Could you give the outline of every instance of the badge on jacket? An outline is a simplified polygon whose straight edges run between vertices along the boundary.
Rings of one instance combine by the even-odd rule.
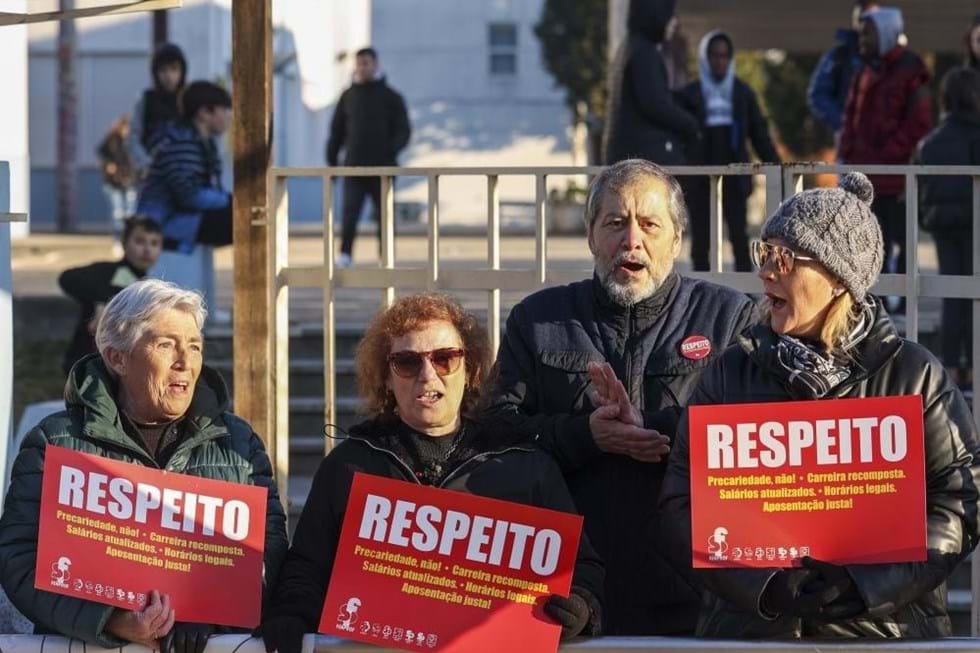
[[[699,360],[708,356],[712,349],[711,341],[706,337],[702,335],[691,335],[682,341],[680,348],[680,352],[683,357],[692,360]]]

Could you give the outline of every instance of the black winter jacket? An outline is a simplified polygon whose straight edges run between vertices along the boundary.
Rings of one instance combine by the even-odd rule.
[[[284,563],[265,619],[286,615],[302,618],[309,632],[316,632],[328,587],[354,474],[358,472],[409,482],[420,482],[405,455],[405,445],[400,442],[399,425],[377,419],[364,422],[352,428],[348,437],[329,453],[319,466]],[[465,438],[453,460],[462,461],[444,476],[438,487],[513,502],[572,513],[575,509],[559,470],[551,459],[523,437],[486,429],[473,422],[467,422]],[[585,629],[588,634],[598,634],[604,573],[602,564],[583,533],[573,576],[573,585],[586,590],[593,612],[592,622]]]
[[[341,95],[333,115],[326,151],[327,165],[338,166],[340,149],[345,149],[344,166],[385,166],[396,165],[396,156],[409,142],[411,130],[404,100],[399,93],[387,85],[386,79],[353,84]]]
[[[528,434],[539,434],[541,446],[559,462],[580,513],[585,516],[585,531],[607,565],[605,632],[616,636],[693,633],[700,597],[690,581],[667,560],[657,499],[666,464],[643,463],[624,456],[603,453],[596,447],[589,426],[589,416],[596,408],[589,395],[591,382],[586,368],[589,361],[608,361],[629,392],[633,404],[641,409],[646,426],[673,437],[682,410],[702,371],[754,317],[752,300],[734,290],[673,274],[652,297],[629,309],[615,305],[594,279],[543,290],[523,300],[511,311],[497,361],[495,382],[488,417]],[[700,361],[682,356],[680,343],[693,334],[707,337],[713,351]]]
[[[980,532],[977,514],[980,477],[980,443],[975,425],[964,398],[946,373],[941,363],[922,346],[901,338],[878,301],[873,329],[857,347],[857,366],[851,376],[828,394],[827,399],[915,395],[923,397],[927,496],[927,561],[845,566],[868,610],[854,619],[826,623],[787,618],[766,621],[759,612],[759,598],[776,569],[741,569],[703,570],[700,575],[707,588],[697,634],[725,638],[874,637],[939,637],[951,635],[945,582],[957,565],[975,548]],[[775,333],[766,325],[758,324],[746,330],[735,344],[706,371],[688,405],[764,402],[813,399],[790,387],[784,369],[774,360]],[[661,496],[661,505],[677,541],[684,542],[690,567],[689,437],[686,413],[677,434]]]
[[[972,210],[972,185],[970,177],[946,176],[922,176],[920,180],[920,222],[923,228],[933,231],[968,230],[973,223]],[[916,163],[927,165],[980,165],[980,116],[974,116],[953,114],[920,142],[915,159]]]
[[[45,418],[27,434],[15,461],[0,523],[0,581],[14,605],[35,624],[37,633],[56,633],[111,649],[126,644],[104,630],[114,607],[69,596],[34,589],[40,502],[45,449],[49,444],[118,461],[159,468],[152,456],[124,432],[115,398],[116,387],[98,354],[83,359],[74,367],[65,389],[66,410]],[[272,475],[271,464],[261,441],[244,420],[228,412],[229,395],[219,374],[205,366],[199,378],[186,419],[184,439],[176,446],[164,469],[184,474],[268,488],[264,562],[264,580],[267,587],[272,587],[287,547],[285,516]]]
[[[664,165],[681,165],[685,163],[685,150],[687,143],[697,138],[699,127],[696,118],[675,104],[668,80],[666,66],[658,46],[664,39],[666,27],[674,11],[675,0],[632,0],[628,21],[629,35],[618,52],[610,74],[608,116],[604,137],[604,160],[609,165],[628,158],[640,158]]]

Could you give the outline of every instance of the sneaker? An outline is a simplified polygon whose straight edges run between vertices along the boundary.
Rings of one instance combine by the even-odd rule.
[[[341,253],[336,257],[335,262],[335,268],[342,269],[348,268],[352,266],[352,260],[351,255],[345,253]]]

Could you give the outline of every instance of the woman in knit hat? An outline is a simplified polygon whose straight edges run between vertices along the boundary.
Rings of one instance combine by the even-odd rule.
[[[941,364],[926,348],[900,337],[879,299],[869,294],[881,270],[882,234],[870,207],[874,189],[860,172],[843,175],[839,188],[807,190],[785,201],[762,227],[762,241],[754,244],[753,255],[766,297],[761,322],[751,327],[704,373],[689,405],[921,395],[923,403],[924,441],[928,493],[926,499],[927,560],[901,563],[838,565],[805,558],[801,567],[782,569],[737,568],[703,571],[700,576],[707,589],[698,629],[699,635],[715,637],[938,637],[951,635],[945,580],[976,545],[978,537],[978,487],[980,483],[980,441],[967,404]],[[676,537],[690,540],[690,501],[687,414],[678,428],[660,500]]]

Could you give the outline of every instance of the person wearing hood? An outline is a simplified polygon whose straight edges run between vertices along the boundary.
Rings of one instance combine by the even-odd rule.
[[[820,59],[810,79],[807,92],[807,102],[813,116],[836,133],[841,129],[844,109],[853,76],[861,67],[858,45],[862,14],[878,6],[875,0],[855,0],[852,12],[852,27],[838,29],[835,36],[835,44]]]
[[[164,43],[155,51],[151,64],[151,75],[153,86],[145,90],[131,113],[129,133],[127,137],[127,143],[130,154],[136,169],[145,173],[152,162],[153,153],[160,140],[167,125],[179,119],[178,96],[185,86],[187,75],[187,62],[181,48],[174,44]]]
[[[916,163],[928,165],[980,166],[980,68],[957,67],[943,77],[941,92],[943,112],[940,125],[919,144]],[[932,233],[937,249],[940,274],[971,275],[973,268],[973,235],[972,184],[970,177],[946,176],[922,176],[920,180],[920,224]],[[961,388],[972,387],[973,329],[971,300],[961,299],[944,299],[942,308],[941,351],[943,361],[948,371]]]
[[[782,568],[733,568],[697,570],[706,587],[697,633],[704,637],[776,639],[809,638],[938,638],[952,635],[945,581],[976,546],[980,535],[978,508],[980,477],[980,445],[977,428],[965,399],[937,359],[925,347],[901,337],[880,300],[868,293],[881,274],[882,234],[871,208],[873,189],[869,179],[858,172],[842,175],[838,188],[806,190],[785,201],[762,227],[762,240],[753,243],[753,256],[767,300],[761,321],[743,331],[736,342],[704,372],[688,406],[910,396],[921,396],[926,495],[926,513],[904,517],[919,520],[927,538],[925,560],[877,564],[833,564],[804,556],[801,566]],[[685,412],[676,436],[660,500],[675,539],[684,543],[687,566],[691,565],[690,441],[689,412]]]
[[[965,47],[966,53],[964,65],[975,70],[980,70],[980,12],[974,16],[974,17],[965,38]]]
[[[853,81],[845,108],[838,153],[839,160],[846,164],[881,164],[904,165],[909,164],[919,141],[928,133],[932,125],[932,113],[929,88],[930,74],[922,59],[903,45],[903,22],[901,10],[890,7],[878,7],[862,14],[859,50],[865,65]],[[875,188],[873,212],[880,222],[884,236],[885,255],[882,261],[889,271],[900,273],[905,271],[905,235],[904,176],[870,176]]]
[[[356,53],[353,81],[338,100],[332,119],[326,150],[327,164],[332,167],[340,164],[340,150],[344,151],[343,166],[396,166],[398,153],[403,150],[410,140],[411,128],[403,96],[389,86],[379,63],[377,52],[372,48],[363,48]],[[343,183],[341,252],[336,261],[337,267],[349,267],[352,263],[352,256],[358,221],[365,199],[370,197],[378,224],[378,236],[380,244],[380,212],[381,206],[380,177],[345,177]]]
[[[759,160],[766,163],[779,163],[780,159],[771,140],[767,121],[760,108],[755,92],[744,82],[735,76],[735,59],[733,42],[729,35],[719,30],[712,30],[701,39],[698,50],[699,79],[685,86],[680,93],[681,104],[699,119],[703,137],[688,152],[688,163],[694,165],[720,165],[749,162],[751,158],[747,146],[749,141]],[[751,271],[748,238],[746,232],[747,200],[752,191],[752,176],[728,176],[723,181],[723,212],[734,254],[736,271]],[[707,178],[689,177],[682,182],[690,213],[692,262],[694,270],[708,270],[710,237],[710,195]]]
[[[65,389],[65,410],[45,418],[26,435],[14,463],[0,522],[0,582],[11,601],[33,623],[38,634],[58,634],[104,648],[117,648],[133,642],[164,653],[202,653],[210,635],[226,629],[207,624],[178,621],[168,596],[153,590],[143,610],[128,610],[35,588],[37,546],[45,458],[48,445],[154,469],[264,488],[268,491],[264,534],[263,592],[273,585],[288,545],[284,512],[274,480],[272,467],[261,440],[249,424],[229,411],[230,395],[219,373],[203,365],[203,324],[207,313],[200,294],[160,280],[148,279],[128,285],[107,304],[95,332],[99,353],[84,357],[72,367]]]
[[[576,509],[557,464],[530,439],[512,431],[488,428],[474,416],[490,365],[490,348],[486,331],[455,299],[436,293],[405,296],[374,317],[358,346],[356,356],[358,388],[370,418],[355,427],[320,463],[260,631],[268,653],[301,653],[303,634],[316,632],[330,580],[355,472],[571,513]],[[561,639],[598,635],[602,619],[603,566],[584,533],[580,539],[569,596],[552,595],[544,601],[543,612],[562,626]]]
[[[629,34],[618,52],[609,76],[609,99],[604,137],[604,162],[609,165],[627,159],[641,158],[662,165],[684,165],[687,145],[698,138],[699,126],[695,117],[676,104],[669,84],[667,68],[660,47],[665,40],[673,17],[675,0],[633,0],[629,7],[628,26]]]

